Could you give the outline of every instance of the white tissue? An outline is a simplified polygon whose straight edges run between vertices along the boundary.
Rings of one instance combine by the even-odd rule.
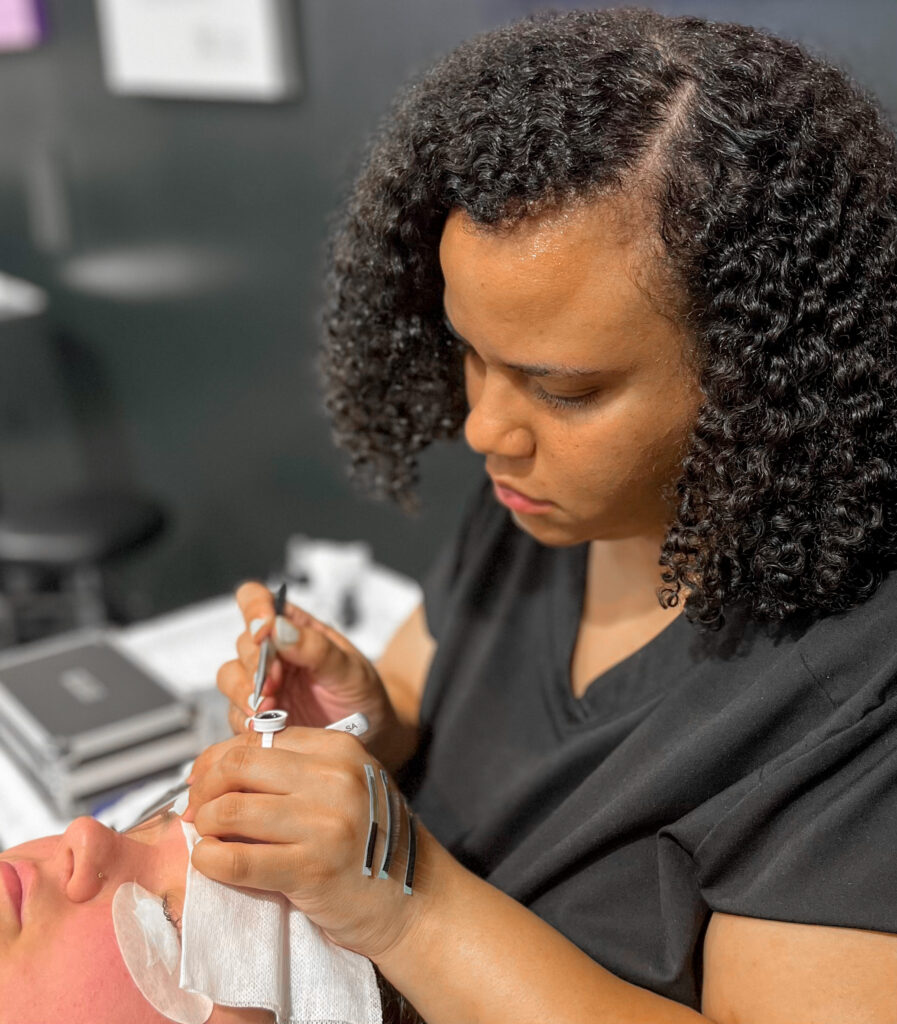
[[[219,1005],[268,1009],[276,1014],[277,1024],[382,1024],[380,998],[373,967],[368,959],[331,943],[315,925],[280,894],[241,889],[215,882],[196,871],[188,861],[186,897],[182,923],[181,989],[203,993]],[[194,826],[182,821],[189,855],[198,837]]]

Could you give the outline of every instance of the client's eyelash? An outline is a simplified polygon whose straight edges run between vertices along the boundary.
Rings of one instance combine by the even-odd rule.
[[[171,893],[166,893],[162,899],[162,906],[163,914],[168,921],[174,926],[180,937],[181,931],[181,918],[175,917],[171,909],[170,901]]]

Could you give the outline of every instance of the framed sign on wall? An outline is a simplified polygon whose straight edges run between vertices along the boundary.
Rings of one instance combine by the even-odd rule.
[[[40,44],[45,37],[46,27],[45,14],[41,0],[0,0],[0,52],[16,52],[32,49]]]
[[[111,91],[119,94],[248,101],[279,101],[290,97],[298,91],[299,80],[292,21],[286,0],[96,0],[106,83]]]

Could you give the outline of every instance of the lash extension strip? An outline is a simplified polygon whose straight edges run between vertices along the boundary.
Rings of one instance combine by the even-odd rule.
[[[396,837],[393,835],[391,799],[388,778],[385,770],[381,768],[380,774],[385,796],[386,819],[385,826],[385,840],[383,853],[377,878],[387,879],[392,856],[393,849]]]
[[[370,798],[369,813],[370,819],[363,870],[364,875],[371,876],[374,851],[378,828],[379,810],[374,771],[371,764],[365,763],[364,767]]]

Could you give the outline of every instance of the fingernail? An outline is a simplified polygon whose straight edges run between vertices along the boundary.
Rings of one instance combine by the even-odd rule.
[[[257,632],[264,626],[270,622],[270,617],[259,617],[254,619],[250,622],[249,629],[250,634],[254,637]]]
[[[274,635],[274,639],[277,646],[294,644],[299,640],[300,632],[295,626],[282,616],[278,616],[275,620]]]

